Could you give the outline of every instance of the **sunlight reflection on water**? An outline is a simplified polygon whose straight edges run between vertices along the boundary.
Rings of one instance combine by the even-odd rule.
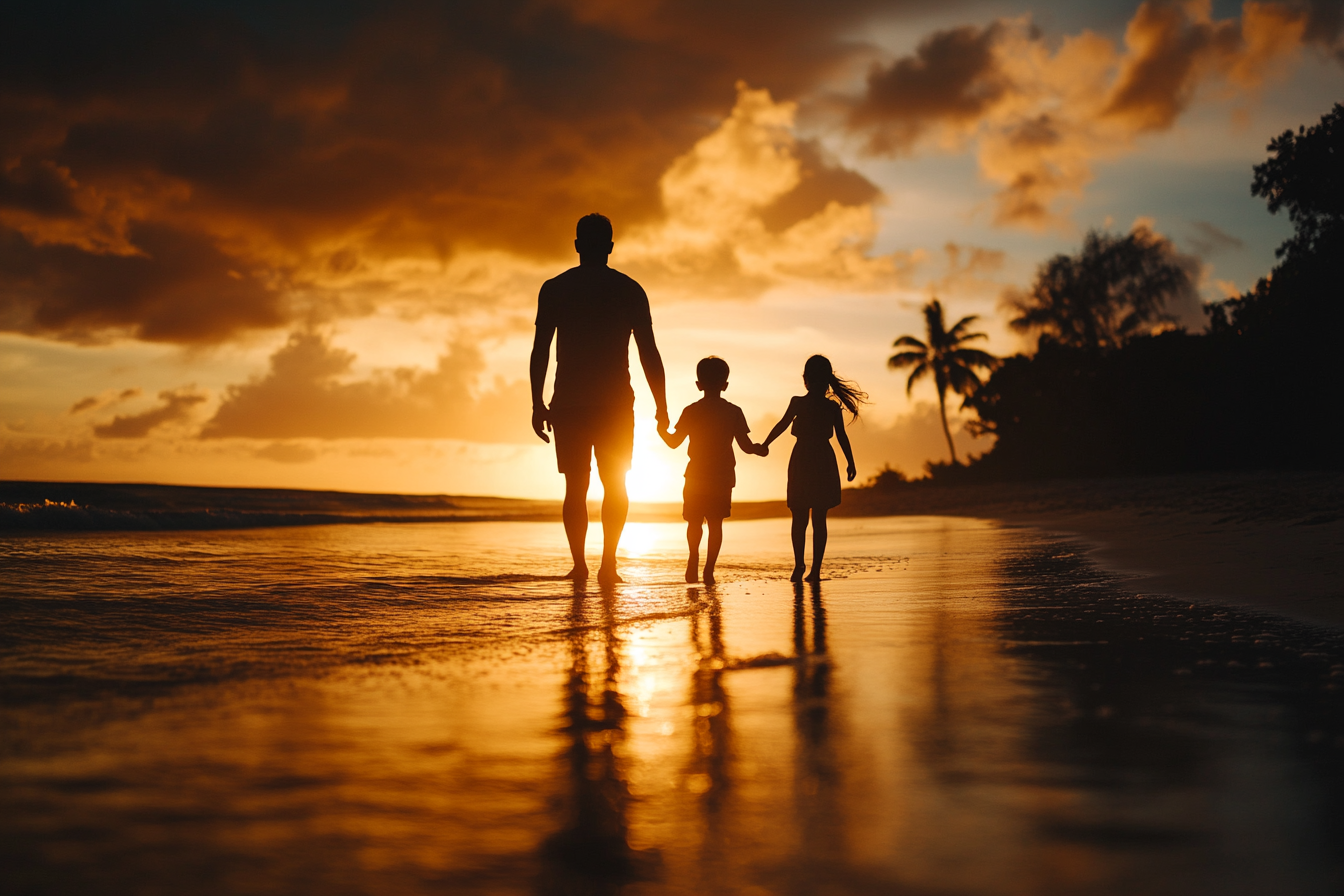
[[[553,579],[568,563],[558,525],[523,523],[335,527],[225,533],[142,533],[20,537],[0,541],[5,626],[0,646],[0,856],[9,892],[377,893],[743,893],[1323,893],[1341,889],[1344,646],[1339,634],[1246,613],[1127,594],[1063,542],[985,522],[944,517],[834,521],[828,570],[834,577],[813,591],[787,584],[787,520],[736,522],[727,527],[719,587],[681,583],[684,528],[671,524],[632,524],[623,543],[627,584],[605,594]]]

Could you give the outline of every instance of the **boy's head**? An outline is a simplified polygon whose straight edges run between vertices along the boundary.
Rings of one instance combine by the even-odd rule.
[[[711,391],[720,392],[727,388],[729,373],[729,366],[726,361],[716,356],[711,356],[701,360],[697,365],[696,371],[697,377],[697,386],[703,391]]]

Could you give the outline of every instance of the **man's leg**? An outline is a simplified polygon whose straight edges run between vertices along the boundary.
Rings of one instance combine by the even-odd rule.
[[[687,524],[688,560],[685,575],[685,581],[689,583],[698,582],[699,548],[702,537],[702,523],[698,520]]]
[[[588,570],[585,557],[586,535],[588,526],[587,499],[590,477],[589,470],[578,472],[566,473],[566,489],[562,514],[566,534],[573,560],[573,567],[566,577],[579,581],[588,579]]]
[[[603,548],[601,564],[598,575],[599,583],[615,583],[623,581],[617,573],[616,553],[628,514],[629,504],[626,483],[628,468],[617,465],[604,466],[599,463],[599,473],[604,489],[602,508]]]
[[[706,557],[703,577],[706,584],[713,584],[715,565],[722,545],[723,525],[723,518],[707,518],[708,539]]]

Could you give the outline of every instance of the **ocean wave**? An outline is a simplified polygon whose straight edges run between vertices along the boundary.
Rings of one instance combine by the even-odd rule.
[[[141,531],[210,530],[376,523],[461,522],[528,518],[524,515],[495,513],[399,514],[350,514],[295,511],[247,511],[228,509],[202,509],[180,510],[158,509],[122,510],[83,505],[70,501],[46,500],[40,503],[0,503],[0,530],[21,531]],[[541,520],[550,517],[538,515]]]

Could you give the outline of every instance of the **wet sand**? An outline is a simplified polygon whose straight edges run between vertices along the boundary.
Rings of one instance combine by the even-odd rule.
[[[610,591],[576,589],[551,577],[566,553],[554,524],[487,523],[338,526],[227,532],[55,534],[0,539],[5,625],[0,647],[0,858],[8,893],[340,894],[1174,894],[1315,896],[1344,889],[1344,635],[1267,614],[1131,593],[1068,540],[1019,527],[953,516],[835,520],[828,580],[813,590],[787,584],[787,522],[739,521],[726,528],[722,583],[713,589],[678,582],[683,530],[675,524],[634,524],[627,537],[626,583]]]
[[[1013,483],[978,486],[934,487],[916,484],[886,495],[862,491],[847,492],[839,515],[944,514],[996,519],[1075,537],[1090,545],[1094,559],[1109,570],[1131,579],[1127,586],[1140,593],[1172,595],[1207,602],[1255,608],[1321,624],[1344,627],[1344,473],[1244,473]]]

